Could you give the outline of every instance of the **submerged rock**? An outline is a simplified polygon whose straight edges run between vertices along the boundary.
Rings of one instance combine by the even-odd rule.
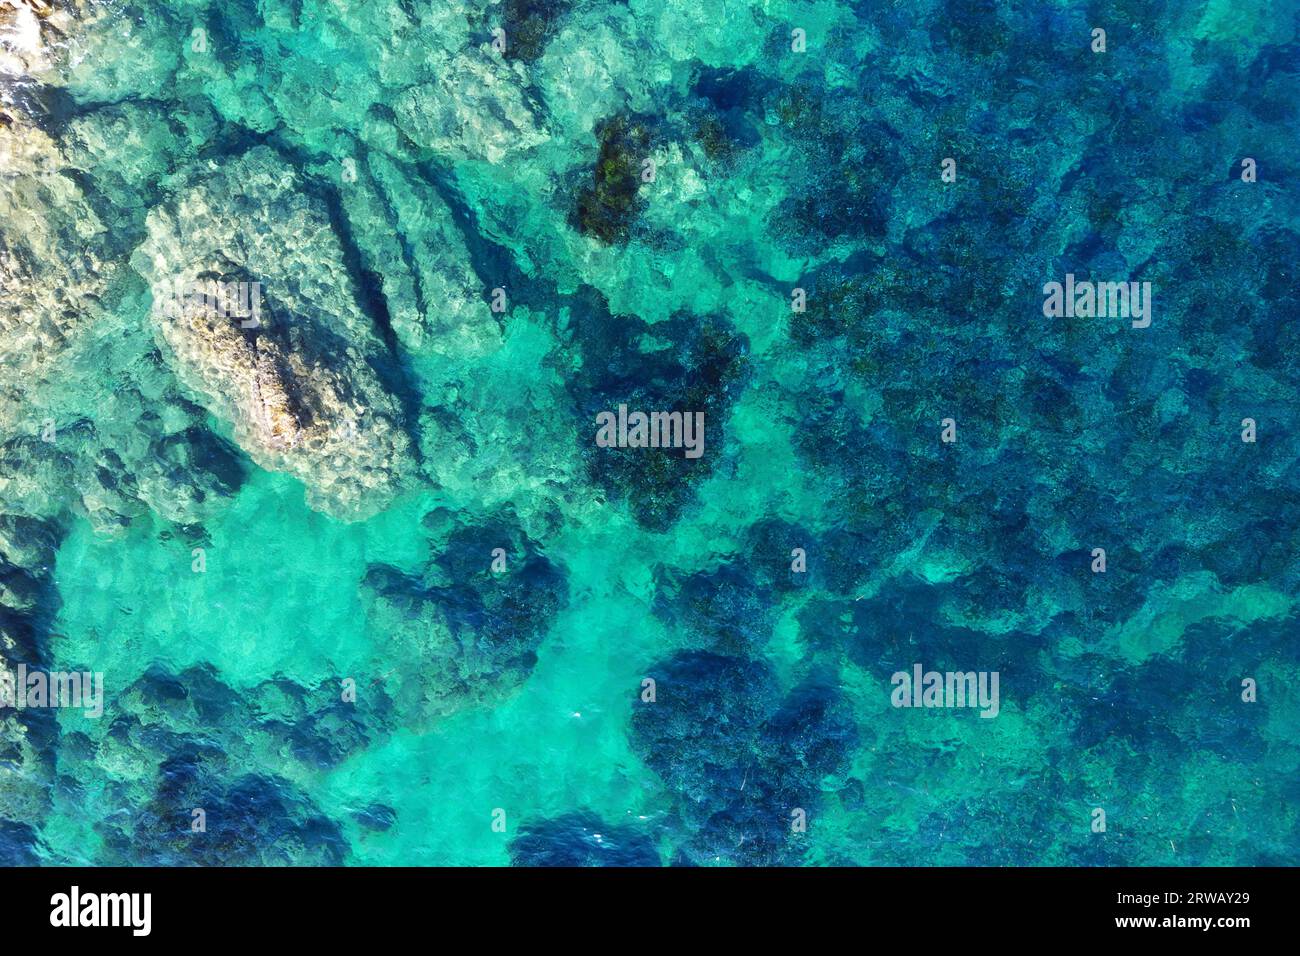
[[[547,44],[556,31],[558,22],[567,14],[572,4],[569,0],[506,0],[501,6],[507,44],[503,55],[509,60],[518,59],[531,64],[540,58]]]
[[[16,514],[0,515],[0,672],[15,682],[20,665],[34,669],[48,667],[48,625],[58,607],[58,596],[50,577],[59,532],[51,525]],[[34,853],[35,838],[31,827],[39,828],[50,809],[59,731],[57,720],[49,709],[14,708],[12,699],[0,703],[0,860],[12,855],[23,856]]]
[[[393,106],[399,128],[418,146],[453,159],[483,160],[495,164],[545,142],[547,138],[521,90],[521,80],[508,65],[493,58],[481,50],[468,50],[447,60],[438,72],[436,81],[415,85],[396,97]]]
[[[0,131],[0,285],[5,294],[0,297],[0,435],[22,429],[31,432],[29,394],[42,386],[72,336],[101,317],[103,295],[119,267],[109,258],[107,230],[81,189],[65,172],[66,164],[59,144],[35,124],[34,119],[15,107],[6,107]]]
[[[823,778],[844,772],[856,742],[856,731],[839,690],[815,681],[806,682],[781,699],[771,668],[764,661],[686,650],[649,669],[657,682],[657,700],[636,703],[631,722],[630,744],[680,799],[677,823],[683,834],[682,859],[701,864],[788,865],[798,860],[805,844],[790,822],[797,810],[809,816],[819,804]]]
[[[467,361],[499,347],[502,335],[487,300],[486,290],[474,270],[464,237],[446,201],[426,178],[376,152],[368,155],[358,171],[358,181],[343,193],[343,202],[359,247],[371,270],[380,275],[393,333],[402,347],[415,354],[435,353]]]
[[[395,703],[404,721],[421,724],[471,706],[493,703],[516,691],[533,671],[539,647],[558,611],[568,602],[566,575],[542,554],[539,546],[508,517],[495,518],[475,527],[457,527],[449,535],[441,553],[419,574],[408,574],[385,564],[369,567],[363,583],[370,629],[382,643],[383,676],[396,678]]]
[[[660,865],[659,856],[650,840],[630,826],[606,824],[592,813],[579,811],[548,819],[530,821],[521,826],[519,834],[508,846],[514,866],[651,867]]]
[[[104,839],[104,859],[112,865],[139,864],[160,866],[341,865],[348,859],[348,846],[337,823],[324,815],[306,795],[280,776],[253,774],[236,776],[224,754],[207,747],[186,747],[160,765],[153,798],[123,820],[113,819],[102,822],[98,828]]]
[[[600,146],[590,185],[582,189],[577,196],[570,222],[583,234],[592,236],[608,244],[625,243],[645,203],[640,194],[643,164],[649,157],[652,146],[652,132],[650,122],[644,117],[619,114],[599,123],[594,131]]]
[[[705,416],[705,435],[701,458],[687,458],[679,448],[601,448],[591,438],[595,430],[579,432],[580,451],[591,480],[625,502],[640,526],[655,531],[667,531],[695,500],[697,484],[712,473],[723,453],[731,408],[750,378],[749,339],[721,317],[678,313],[668,320],[651,325],[634,316],[612,314],[604,297],[592,290],[583,290],[569,330],[583,359],[567,383],[583,421],[596,422],[596,416],[625,404],[632,410],[680,412]]]
[[[341,679],[332,678],[308,687],[284,677],[271,678],[245,691],[229,686],[214,667],[204,664],[174,672],[161,664],[153,667],[114,698],[111,708],[116,718],[107,733],[97,734],[98,758],[105,766],[125,762],[155,764],[165,759],[180,739],[210,744],[242,766],[255,766],[295,779],[330,768],[366,748],[386,731],[388,704],[384,695],[367,692],[346,700]]]
[[[325,206],[305,192],[299,177],[268,148],[258,147],[198,181],[171,206],[153,209],[148,218],[149,237],[133,256],[133,264],[155,289],[152,317],[157,338],[183,386],[207,409],[231,424],[236,442],[262,467],[291,474],[306,484],[308,504],[342,520],[357,520],[383,509],[399,491],[405,476],[413,470],[412,450],[400,404],[381,381],[381,371],[391,366],[384,346],[363,310]]]

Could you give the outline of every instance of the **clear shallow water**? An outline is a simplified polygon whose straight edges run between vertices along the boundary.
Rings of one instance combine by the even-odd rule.
[[[1296,365],[1284,332],[1296,306],[1297,11],[1289,4],[881,8],[866,4],[149,4],[63,8],[5,66],[4,288],[0,486],[4,660],[105,674],[105,716],[27,711],[0,721],[0,858],[9,863],[692,864],[1294,864],[1300,705],[1296,692]],[[156,282],[211,273],[262,283],[266,328],[195,336],[157,304]],[[596,447],[594,415],[618,408],[705,411],[705,455]],[[1042,286],[1066,275],[1153,283],[1151,328],[1113,317],[1045,319]],[[891,706],[892,674],[923,668],[1000,673],[1000,713]],[[305,444],[285,452],[257,421],[281,393]],[[246,342],[282,364],[252,377]],[[1096,25],[1108,28],[1106,53],[1088,49]]]

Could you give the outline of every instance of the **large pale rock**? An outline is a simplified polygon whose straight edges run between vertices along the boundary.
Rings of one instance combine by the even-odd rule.
[[[131,261],[154,289],[152,319],[158,341],[184,387],[213,414],[230,423],[235,441],[264,469],[291,473],[306,485],[309,505],[344,520],[364,518],[387,506],[414,465],[400,405],[382,384],[379,372],[388,360],[384,346],[361,307],[324,204],[306,194],[296,174],[269,149],[261,146],[200,178],[171,206],[155,208],[148,217],[148,236]]]

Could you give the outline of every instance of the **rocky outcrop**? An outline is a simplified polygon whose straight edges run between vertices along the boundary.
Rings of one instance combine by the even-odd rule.
[[[495,164],[544,142],[547,138],[520,89],[521,83],[511,66],[479,50],[470,50],[449,59],[434,81],[410,87],[396,98],[394,109],[399,127],[417,145],[454,159],[484,160]]]
[[[59,533],[52,525],[18,515],[4,514],[0,516],[0,670],[13,680],[21,664],[33,669],[48,665],[45,630],[50,606],[58,602],[51,580]],[[58,735],[58,725],[50,710],[15,708],[13,700],[0,701],[0,828],[9,830],[8,838],[0,841],[21,858],[31,858],[36,852],[35,830],[48,813],[55,768],[55,746]]]
[[[488,292],[472,267],[470,253],[451,209],[431,183],[376,151],[367,157],[364,177],[344,191],[343,203],[363,253],[373,264],[374,271],[384,276],[384,290],[394,333],[402,347],[414,354],[435,353],[464,360],[485,354],[500,346],[501,334],[488,302]],[[386,260],[378,244],[391,244],[393,251]],[[378,218],[381,212],[387,214],[382,224]]]
[[[55,13],[54,8],[44,0],[0,0],[0,75],[18,75],[34,73],[48,67],[47,52],[41,36],[41,21],[52,17]]]
[[[75,332],[100,316],[103,293],[118,269],[105,254],[106,229],[76,183],[64,173],[65,163],[58,144],[17,107],[0,107],[0,224],[0,288],[6,293],[0,297],[0,426],[30,412],[25,406],[26,394],[39,383]]]
[[[306,194],[296,174],[267,147],[259,147],[194,182],[173,205],[155,208],[148,217],[148,237],[132,258],[134,267],[153,287],[152,321],[158,341],[182,385],[208,410],[231,425],[234,439],[262,468],[290,473],[306,485],[308,504],[344,521],[367,517],[387,506],[414,465],[401,407],[380,378],[389,361],[385,346],[362,307],[324,203]]]

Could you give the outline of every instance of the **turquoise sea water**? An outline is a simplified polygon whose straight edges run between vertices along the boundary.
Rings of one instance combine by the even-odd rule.
[[[653,0],[20,3],[0,19],[0,657],[8,668],[102,672],[105,710],[0,708],[0,861],[9,864],[1175,865],[1296,864],[1300,852],[1298,364],[1287,333],[1296,312],[1300,9],[1294,2],[754,3]],[[704,452],[597,445],[596,415],[619,408],[705,413]],[[996,718],[972,708],[894,707],[892,677],[915,666],[1000,676]],[[1150,282],[1150,327],[1112,316],[1045,317],[1045,283]],[[170,283],[257,283],[260,325],[165,298]]]

